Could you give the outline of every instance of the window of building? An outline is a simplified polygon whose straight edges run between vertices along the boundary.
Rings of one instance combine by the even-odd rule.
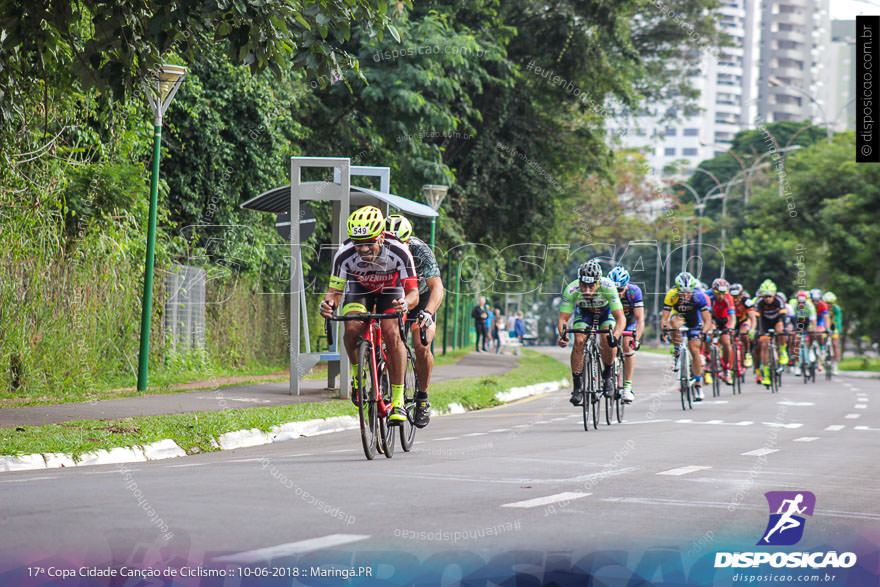
[[[664,149],[664,155],[667,156],[675,156],[676,154],[676,149],[673,147],[668,147]]]
[[[684,148],[683,151],[683,155],[686,156],[695,156],[699,153],[697,148]]]
[[[677,129],[674,127],[666,127],[665,132],[665,136],[672,137],[676,136],[677,134]]]
[[[699,132],[699,129],[695,128],[685,128],[684,131],[684,136],[698,136]]]

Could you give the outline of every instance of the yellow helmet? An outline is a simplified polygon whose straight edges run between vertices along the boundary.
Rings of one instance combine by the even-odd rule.
[[[351,213],[347,222],[347,234],[353,240],[375,240],[384,230],[385,223],[382,212],[377,208],[373,206],[364,206]]]
[[[405,243],[409,241],[413,232],[412,226],[409,220],[402,215],[398,214],[388,215],[385,220],[386,230],[396,235],[398,239]]]

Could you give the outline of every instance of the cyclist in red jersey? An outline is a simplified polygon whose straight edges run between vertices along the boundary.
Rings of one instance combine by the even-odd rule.
[[[816,327],[817,333],[815,337],[820,347],[820,356],[824,356],[824,348],[826,340],[824,334],[830,322],[829,306],[822,298],[822,293],[820,289],[812,289],[809,293],[816,311]],[[823,370],[822,363],[820,360],[817,368],[820,372]]]
[[[723,332],[720,338],[722,350],[722,380],[729,385],[733,383],[730,375],[732,347],[729,333],[735,326],[735,303],[729,292],[730,284],[723,278],[714,279],[712,284],[711,313],[716,328]]]
[[[735,283],[730,286],[730,293],[734,301],[735,318],[736,324],[735,329],[739,334],[744,355],[743,358],[744,366],[748,368],[753,366],[750,335],[754,333],[756,326],[756,314],[754,310],[754,300],[752,300],[741,284]]]

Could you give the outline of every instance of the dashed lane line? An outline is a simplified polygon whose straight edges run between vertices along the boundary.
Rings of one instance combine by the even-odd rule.
[[[771,454],[779,451],[779,449],[761,448],[746,452],[742,453],[741,452],[741,456],[763,456]]]
[[[509,503],[500,505],[501,507],[516,508],[533,508],[560,502],[571,501],[592,495],[591,493],[573,492],[564,492],[558,494],[527,500]]]
[[[664,471],[656,473],[658,475],[673,476],[679,476],[703,470],[710,469],[710,466],[685,466]]]
[[[286,556],[291,556],[366,540],[370,535],[340,534],[332,534],[327,536],[273,546],[217,557],[211,560],[218,562],[241,563],[247,564],[268,561]]]

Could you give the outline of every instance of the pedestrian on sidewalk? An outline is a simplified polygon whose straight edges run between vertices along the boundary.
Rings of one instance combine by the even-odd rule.
[[[491,331],[493,344],[496,354],[499,353],[501,345],[500,336],[500,332],[503,327],[503,321],[500,309],[495,307],[492,323]]]
[[[480,296],[478,305],[473,308],[472,313],[476,333],[475,352],[487,352],[488,349],[486,348],[488,331],[486,323],[490,316],[490,308],[484,296]]]
[[[521,311],[516,313],[516,317],[514,329],[514,337],[521,343],[519,344],[524,344],[524,337],[526,332],[524,323],[523,318],[523,314]]]

